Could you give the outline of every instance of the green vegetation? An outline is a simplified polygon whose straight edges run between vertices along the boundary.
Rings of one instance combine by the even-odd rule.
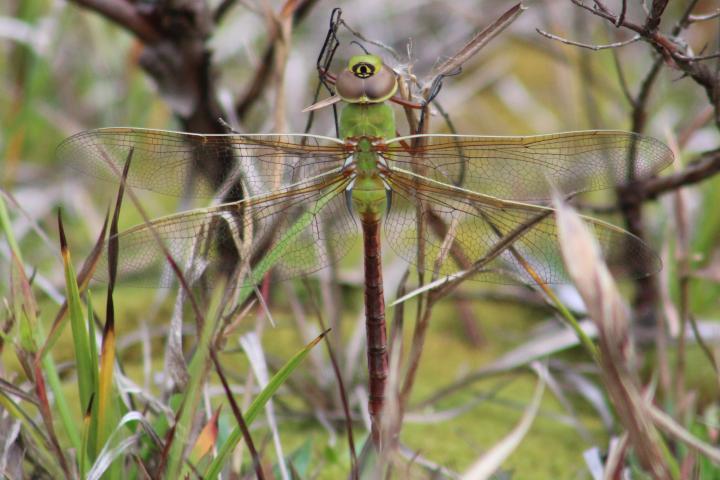
[[[603,462],[613,440],[627,433],[627,448],[615,461],[639,478],[720,478],[717,354],[720,225],[717,213],[718,107],[708,100],[708,84],[717,81],[714,59],[687,61],[680,42],[657,43],[659,38],[684,38],[696,53],[718,36],[718,19],[701,17],[711,7],[700,1],[689,18],[681,5],[669,4],[658,25],[634,3],[620,20],[618,4],[603,18],[578,6],[536,2],[525,13],[489,2],[433,2],[401,7],[373,1],[361,8],[348,3],[342,17],[364,40],[338,23],[339,50],[326,70],[337,73],[360,49],[349,41],[355,40],[397,70],[416,102],[432,94],[432,79],[443,78],[443,88],[421,125],[419,113],[393,105],[401,136],[413,131],[499,135],[533,134],[586,129],[628,129],[661,139],[676,150],[675,170],[621,194],[625,209],[618,209],[614,192],[592,192],[573,201],[585,213],[625,226],[636,208],[644,222],[629,226],[660,254],[665,266],[654,285],[625,281],[618,290],[577,230],[558,248],[577,260],[568,270],[584,304],[570,285],[505,286],[467,281],[440,296],[437,289],[418,292],[417,272],[387,249],[382,260],[387,304],[411,291],[411,299],[386,311],[392,355],[389,388],[398,390],[403,416],[388,406],[389,432],[399,432],[399,440],[377,456],[362,446],[369,441],[361,244],[355,244],[343,261],[307,278],[270,283],[265,275],[283,276],[277,265],[297,241],[292,230],[255,260],[257,289],[239,288],[229,279],[184,289],[171,272],[173,289],[148,289],[117,282],[109,303],[108,284],[88,283],[89,270],[107,265],[91,254],[119,185],[79,174],[69,164],[60,165],[54,149],[64,138],[83,130],[117,125],[224,134],[220,116],[242,132],[303,132],[318,80],[315,62],[329,25],[327,5],[310,1],[265,5],[243,2],[208,2],[208,11],[165,10],[155,2],[122,3],[138,15],[112,23],[109,0],[90,12],[76,2],[9,0],[0,11],[0,195],[0,432],[12,432],[0,448],[0,464],[8,478],[142,478],[145,470],[154,476],[204,478],[231,471],[277,478],[345,478],[360,470],[369,479],[390,464],[392,478],[444,478],[476,470],[478,460],[501,467],[496,478],[592,478],[584,454],[594,448]],[[192,207],[206,207],[212,199],[134,190],[124,192],[118,230]],[[536,29],[594,45],[625,41],[637,32],[642,39],[621,48],[592,51],[543,36]],[[314,112],[311,134],[336,135],[330,107]],[[540,381],[547,386],[528,432],[518,429]],[[565,323],[571,317],[587,330],[599,354],[594,359]],[[435,251],[429,251],[424,283],[432,282]],[[496,31],[470,39],[497,19]],[[350,422],[358,468],[347,440]],[[555,15],[557,8],[572,8],[573,15]],[[298,230],[311,222],[309,215],[298,220]],[[196,189],[208,188],[206,179],[197,178]],[[60,241],[59,210],[66,239]],[[550,303],[543,286],[558,296]],[[319,196],[317,210],[330,199]],[[518,427],[517,443],[508,435]]]

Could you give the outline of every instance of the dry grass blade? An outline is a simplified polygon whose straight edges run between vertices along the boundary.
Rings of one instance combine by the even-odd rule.
[[[442,296],[442,292],[431,292],[425,299],[424,310],[420,316],[420,309],[418,309],[417,319],[411,342],[411,347],[407,363],[408,366],[404,378],[400,392],[400,412],[404,411],[414,384],[419,366],[431,315],[434,305]],[[431,279],[431,283],[435,282],[439,273],[440,266],[448,255],[456,233],[457,224],[454,220],[447,230],[437,257],[435,261],[433,274]],[[400,415],[397,425],[400,425],[402,415]],[[423,297],[421,297],[420,307]]]
[[[55,452],[57,461],[65,474],[70,476],[70,470],[65,456],[58,440],[53,424],[53,418],[44,378],[38,365],[35,365],[35,387],[41,416],[46,428],[48,439],[51,449]]]
[[[250,332],[240,337],[240,343],[248,358],[252,370],[258,381],[260,388],[265,389],[270,381],[270,376],[264,352],[259,335],[255,332]],[[277,458],[277,465],[280,472],[280,477],[284,480],[290,479],[286,464],[278,429],[273,400],[270,397],[264,406],[267,422],[272,435],[273,442]]]
[[[116,197],[116,201],[109,232],[110,236],[107,247],[108,253],[109,283],[107,288],[106,311],[106,321],[103,331],[98,382],[98,422],[96,444],[96,449],[100,450],[110,435],[112,426],[116,419],[113,402],[113,375],[116,353],[115,314],[113,295],[116,278],[119,251],[118,232],[118,225],[120,212],[124,195],[124,188],[132,158],[133,149],[130,149],[123,168],[121,180]]]
[[[579,345],[578,337],[574,331],[564,326],[539,335],[503,355],[491,363],[465,375],[457,380],[439,389],[426,399],[414,405],[415,409],[432,405],[451,394],[461,391],[474,383],[492,376],[507,373],[521,368],[536,360],[556,354]],[[594,325],[589,321],[582,321],[579,326],[589,338],[594,338],[598,332]]]
[[[214,478],[218,476],[231,452],[237,445],[241,437],[249,438],[249,432],[246,427],[252,423],[266,403],[308,354],[322,339],[330,330],[326,330],[287,361],[284,366],[277,371],[270,380],[268,384],[255,398],[242,417],[238,415],[239,411],[232,397],[228,397],[237,419],[243,419],[238,428],[233,430],[227,437],[224,443],[219,447],[217,455],[205,473],[205,478]],[[224,386],[228,395],[230,391],[229,386]],[[217,368],[220,364],[213,358]]]
[[[653,405],[649,405],[648,409],[656,425],[667,432],[671,435],[687,445],[690,448],[696,450],[704,455],[717,465],[720,465],[720,450],[717,448],[702,441],[693,435],[666,413]]]
[[[352,421],[346,388],[337,359],[333,350],[331,342],[325,336],[325,343],[337,385],[343,411],[348,442],[348,446],[350,455],[351,466],[350,477],[353,480],[359,479],[358,460],[354,441]],[[327,330],[318,311],[318,318],[323,331]]]
[[[611,440],[606,462],[605,461],[603,480],[613,480],[619,477],[621,471],[624,465],[624,460],[627,450],[628,436],[626,431],[619,438]]]
[[[116,353],[116,338],[114,322],[114,316],[110,314],[107,318],[103,333],[101,350],[99,371],[98,400],[98,420],[97,443],[97,450],[99,450],[107,439],[109,437],[115,418],[113,391],[113,375]],[[111,295],[108,295],[108,309],[113,309],[112,304]]]
[[[139,438],[139,434],[131,435],[121,440],[117,439],[128,432],[127,425],[137,423],[143,427],[144,431],[152,440],[155,445],[162,448],[162,443],[154,429],[153,425],[139,411],[130,411],[123,416],[118,422],[104,446],[102,450],[98,455],[91,469],[88,473],[86,479],[101,479],[112,463],[120,457],[126,451],[137,445]]]
[[[412,299],[425,292],[438,290],[445,285],[453,282],[459,279],[465,278],[466,271],[462,271],[454,274],[444,276],[438,279],[423,285],[415,289],[408,293],[401,296],[392,302],[388,307],[394,307],[402,304]]]
[[[220,405],[215,411],[213,415],[203,428],[197,438],[190,454],[190,461],[194,464],[196,464],[213,449],[216,443],[219,430],[218,429],[218,420],[222,405]]]
[[[39,407],[39,401],[36,397],[24,390],[19,386],[14,384],[7,380],[0,378],[0,393],[4,396],[15,396],[25,402],[29,403],[35,407]]]
[[[231,409],[241,431],[245,441],[251,454],[253,465],[257,478],[261,480],[265,478],[258,452],[255,446],[246,421],[240,410],[235,400],[229,385],[221,367],[221,365],[214,350],[210,349],[210,356],[220,379],[227,398],[230,404]]]
[[[383,410],[380,423],[381,437],[381,444],[380,455],[378,465],[381,469],[387,467],[392,468],[393,464],[393,458],[398,446],[403,417],[402,405],[400,403],[399,389],[401,374],[401,337],[397,335],[394,339],[394,344],[390,344],[390,354],[388,382],[386,388],[386,403]]]
[[[472,465],[470,469],[463,474],[462,480],[482,480],[490,478],[497,470],[505,460],[517,447],[527,433],[539,409],[545,387],[546,367],[534,361],[533,368],[538,374],[539,380],[532,399],[519,422],[510,434],[497,443]]]
[[[655,427],[642,394],[639,379],[631,367],[633,363],[628,311],[602,257],[598,243],[577,213],[555,196],[554,201],[556,212],[560,246],[566,267],[584,302],[591,318],[597,325],[600,354],[599,362],[605,386],[623,425],[627,429],[630,442],[643,468],[655,478],[677,478],[677,467],[668,453],[667,448]]]
[[[495,37],[519,17],[527,8],[520,3],[517,3],[498,18],[497,20],[477,34],[469,41],[455,54],[450,58],[434,69],[433,77],[438,77],[448,75],[455,71],[459,68]]]

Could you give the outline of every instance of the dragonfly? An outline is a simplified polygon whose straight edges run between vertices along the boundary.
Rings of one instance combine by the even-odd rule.
[[[196,278],[226,274],[240,275],[242,285],[257,285],[272,268],[274,279],[285,279],[312,273],[337,261],[361,240],[364,259],[365,305],[370,412],[374,429],[383,409],[388,372],[388,354],[381,260],[381,234],[395,253],[421,270],[448,276],[467,271],[471,279],[499,283],[570,283],[558,246],[557,227],[549,201],[555,189],[568,196],[612,187],[656,174],[674,161],[670,148],[654,138],[623,131],[583,131],[516,137],[434,134],[398,136],[391,101],[398,90],[398,76],[378,55],[355,55],[335,78],[336,92],[322,104],[344,103],[339,122],[339,138],[307,134],[199,134],[135,128],[105,128],[82,132],[65,140],[57,149],[61,162],[102,180],[116,180],[127,160],[132,159],[125,184],[165,194],[213,197],[218,190],[239,195],[240,199],[166,216],[117,234],[119,246],[118,279],[138,284],[167,287],[175,284],[164,251]],[[650,275],[662,268],[658,256],[640,239],[615,225],[590,217],[583,217],[595,233],[609,267],[619,276],[634,278]],[[230,173],[220,186],[197,173],[207,158],[220,158]],[[107,281],[107,269],[98,267],[94,278]],[[229,250],[237,263],[227,262]]]

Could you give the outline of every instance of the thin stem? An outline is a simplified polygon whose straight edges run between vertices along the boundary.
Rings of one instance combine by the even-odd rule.
[[[552,301],[557,309],[573,330],[581,343],[591,356],[595,363],[599,365],[600,359],[600,354],[598,349],[594,342],[586,334],[575,317],[554,292],[537,274],[527,262],[524,262],[523,266],[526,270],[535,280],[537,284]]]
[[[565,38],[545,31],[538,28],[536,28],[537,33],[548,38],[562,43],[596,51],[607,49],[619,48],[638,41],[642,38],[640,35],[636,35],[629,39],[624,41],[615,42],[613,43],[600,45],[583,43],[571,40]]]
[[[692,15],[688,15],[687,20],[689,23],[705,21],[720,17],[720,8],[715,11],[707,14]]]
[[[621,89],[626,100],[627,100],[631,107],[635,107],[635,100],[630,92],[626,77],[621,63],[619,57],[617,50],[613,49],[611,51],[613,60],[617,73]]]

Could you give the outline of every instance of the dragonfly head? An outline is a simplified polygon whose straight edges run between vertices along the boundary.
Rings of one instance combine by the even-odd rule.
[[[350,58],[347,68],[342,71],[336,81],[337,94],[347,103],[380,103],[386,101],[394,95],[398,87],[396,75],[390,68],[384,65],[380,57],[373,55],[358,55]]]

